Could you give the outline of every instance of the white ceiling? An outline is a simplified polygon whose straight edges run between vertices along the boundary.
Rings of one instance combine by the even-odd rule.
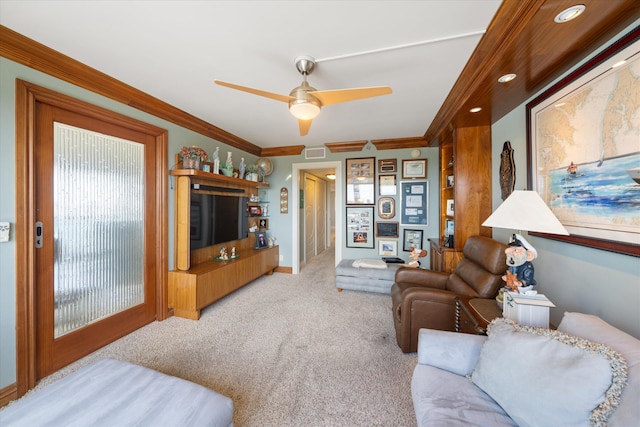
[[[293,145],[317,146],[325,143],[423,136],[501,3],[497,0],[351,1],[73,1],[0,0],[0,24],[31,38],[263,148]],[[293,62],[297,55],[310,55],[320,61],[308,82],[318,90],[389,85],[394,94],[325,107],[313,123],[308,136],[300,137],[297,122],[284,103],[215,85],[215,79],[286,95],[303,80]],[[356,56],[349,55],[416,43],[420,45]],[[322,61],[346,54],[346,58]]]

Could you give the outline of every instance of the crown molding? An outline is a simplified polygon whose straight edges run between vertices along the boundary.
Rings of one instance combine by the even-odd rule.
[[[0,24],[0,56],[72,84],[152,115],[254,155],[260,155],[262,149],[258,146],[179,109],[82,63],[18,33]]]
[[[302,145],[296,145],[294,146],[286,146],[276,147],[262,148],[260,154],[261,157],[272,157],[283,156],[300,155],[306,146]]]
[[[361,151],[368,141],[366,140],[362,140],[358,141],[342,142],[326,143],[324,144],[329,150],[332,153],[350,152]]]

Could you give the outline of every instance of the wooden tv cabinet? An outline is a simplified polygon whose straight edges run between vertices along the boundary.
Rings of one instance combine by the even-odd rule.
[[[214,245],[194,250],[190,249],[190,199],[193,185],[198,184],[202,187],[196,191],[205,194],[225,194],[248,197],[257,194],[258,188],[268,188],[268,184],[250,181],[197,170],[177,169],[169,172],[176,179],[175,212],[175,235],[174,270],[168,273],[168,304],[174,315],[195,320],[199,319],[201,309],[265,274],[272,274],[279,262],[279,246],[256,249],[256,234],[251,232],[247,238]],[[224,245],[228,251],[235,246],[238,256],[235,260],[219,261],[215,259]]]
[[[195,320],[199,320],[201,309],[265,274],[271,275],[279,263],[279,250],[278,245],[270,248],[241,250],[237,259],[226,261],[209,261],[199,264],[187,271],[174,270],[169,272],[168,279],[169,294],[168,298],[169,306],[173,308],[174,315]]]

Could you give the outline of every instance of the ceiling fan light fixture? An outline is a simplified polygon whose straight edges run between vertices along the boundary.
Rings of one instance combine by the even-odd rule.
[[[289,110],[293,116],[300,120],[311,120],[315,118],[320,112],[320,106],[312,101],[306,100],[297,100],[289,102]]]

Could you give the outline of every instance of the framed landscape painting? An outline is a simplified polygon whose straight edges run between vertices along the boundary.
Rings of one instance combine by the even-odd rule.
[[[640,256],[640,95],[640,41],[628,35],[542,94],[527,105],[527,120],[529,175],[529,188],[538,192],[571,236],[561,236],[533,233],[540,236],[636,256]]]

